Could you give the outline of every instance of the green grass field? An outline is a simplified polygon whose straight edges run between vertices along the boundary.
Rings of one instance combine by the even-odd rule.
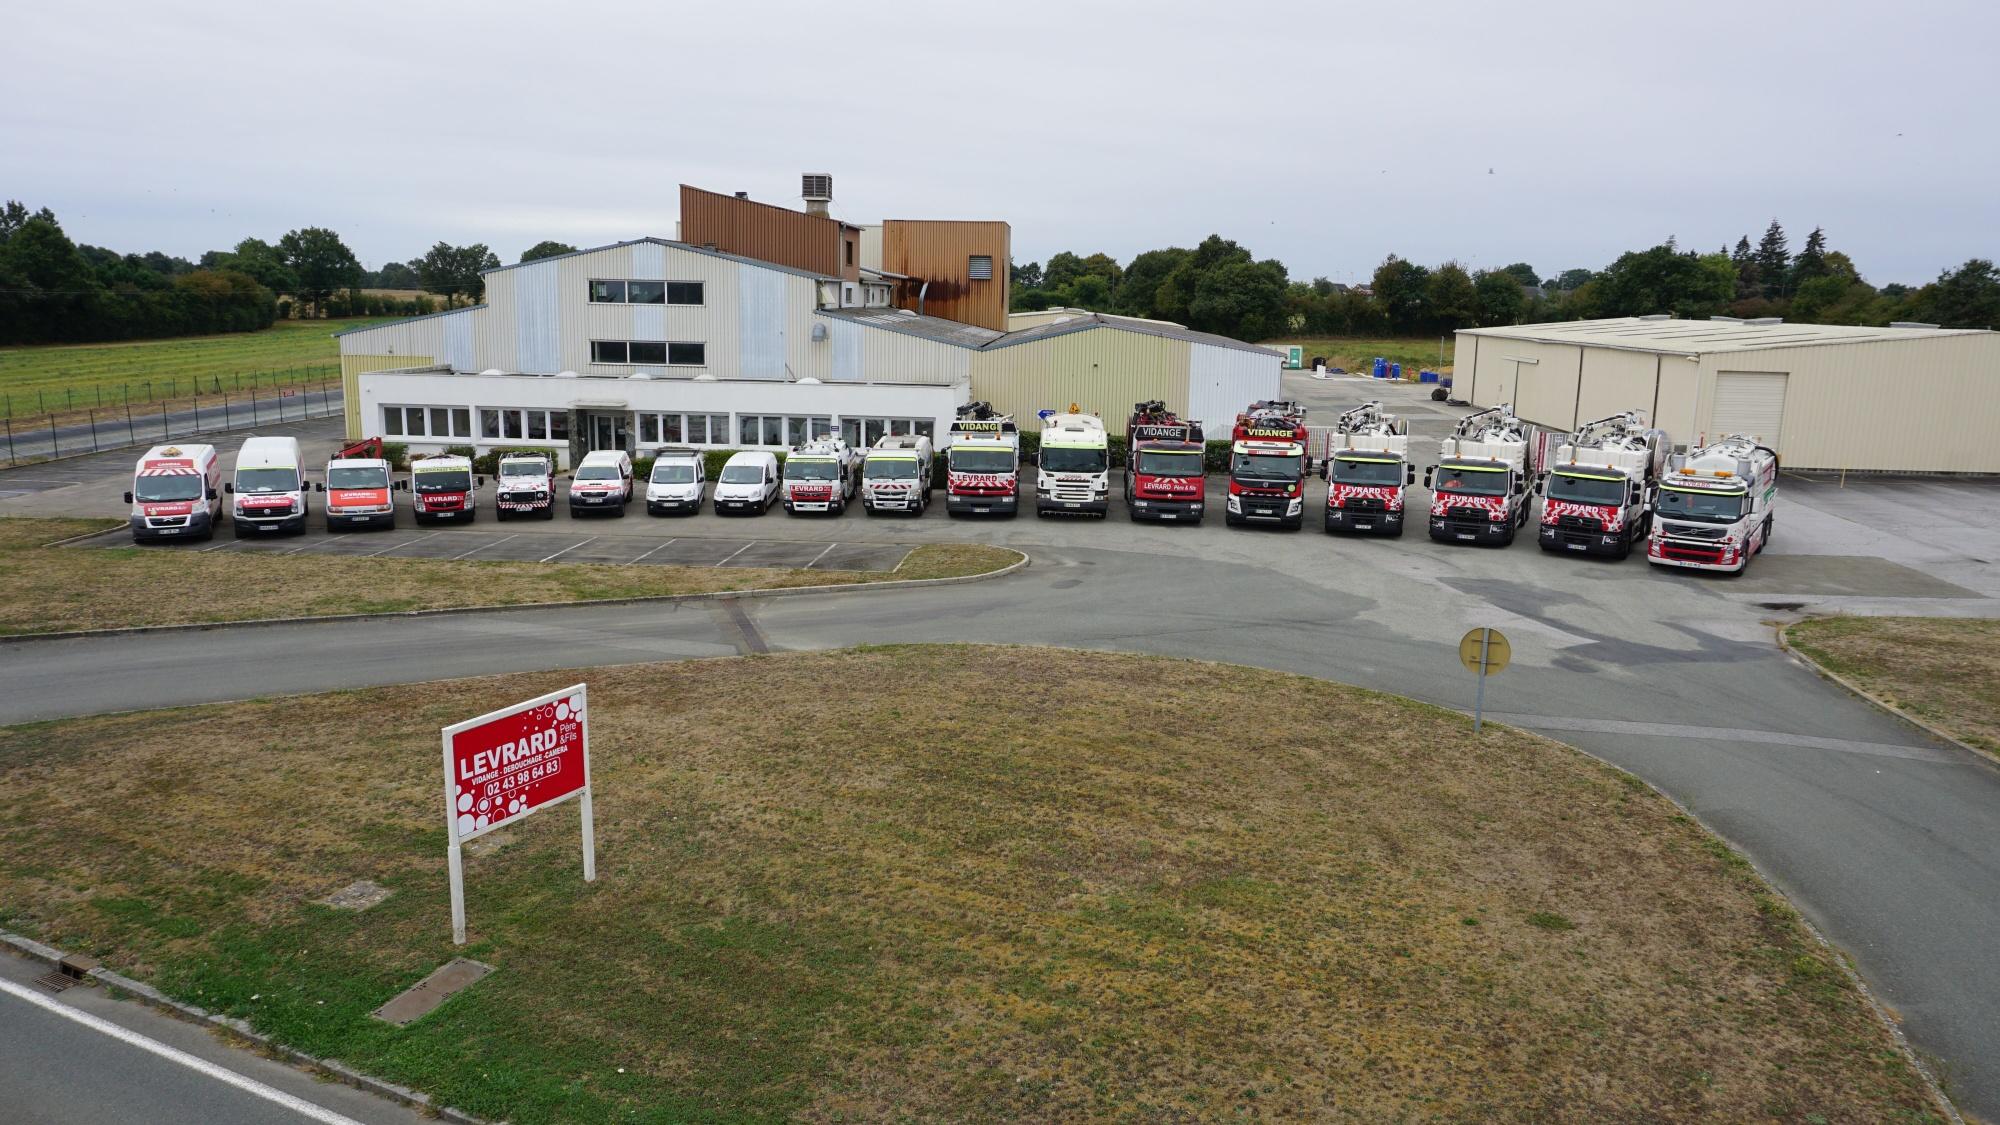
[[[380,317],[341,320],[283,321],[259,332],[87,345],[50,345],[0,348],[0,417],[30,417],[124,404],[127,394],[133,402],[171,400],[199,393],[298,383],[301,379],[330,378],[338,374],[338,346],[331,333],[380,321]]]
[[[1305,366],[1310,370],[1314,357],[1325,357],[1329,367],[1340,367],[1348,371],[1365,370],[1377,356],[1402,364],[1407,372],[1412,369],[1447,370],[1453,362],[1454,338],[1448,336],[1443,338],[1429,337],[1394,338],[1317,338],[1287,337],[1263,342],[1269,346],[1297,344],[1303,346]]]

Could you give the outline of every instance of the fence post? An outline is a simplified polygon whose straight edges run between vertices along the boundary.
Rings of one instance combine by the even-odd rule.
[[[228,394],[225,390],[223,393],[225,412],[225,430],[232,429],[233,425],[230,416],[230,402]]]
[[[47,420],[50,431],[50,438],[52,450],[52,457],[56,457],[60,456],[59,440],[52,415],[48,415]]]
[[[89,414],[92,448],[93,452],[98,451],[99,447],[97,433],[95,425],[95,411],[94,409],[89,412]]]
[[[11,425],[11,412],[4,420],[7,440],[10,465],[17,463],[14,442]]]
[[[162,427],[162,441],[166,441],[170,440],[169,422],[168,418],[166,401],[163,399],[160,403],[161,412],[160,416]]]
[[[128,397],[125,407],[128,423],[128,444],[136,444],[135,428]]]

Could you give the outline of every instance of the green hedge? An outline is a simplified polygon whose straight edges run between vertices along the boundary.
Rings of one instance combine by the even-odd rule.
[[[497,447],[486,454],[472,458],[475,471],[483,475],[498,476],[498,464],[501,458],[508,455],[521,454],[543,457],[549,460],[553,469],[557,460],[555,451],[543,448],[515,448]]]
[[[408,448],[406,443],[384,441],[381,446],[383,458],[388,461],[393,471],[405,471],[409,470]]]

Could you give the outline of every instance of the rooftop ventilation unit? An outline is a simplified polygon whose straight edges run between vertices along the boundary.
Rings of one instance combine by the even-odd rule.
[[[1942,326],[1937,323],[1906,321],[1891,322],[1888,326],[1892,328],[1915,329],[1937,329]]]
[[[825,217],[829,212],[829,205],[833,198],[831,175],[826,173],[804,173],[802,177],[802,196],[806,205],[805,210],[809,214]]]
[[[1765,317],[1749,319],[1742,322],[1749,326],[1756,326],[1763,327],[1783,324],[1783,318],[1779,317]]]
[[[1741,318],[1719,315],[1713,315],[1708,318],[1712,322],[1736,324],[1741,324],[1745,322]]]
[[[1645,314],[1636,318],[1642,321],[1663,321],[1672,319],[1671,314],[1663,313],[1658,313],[1654,314]]]

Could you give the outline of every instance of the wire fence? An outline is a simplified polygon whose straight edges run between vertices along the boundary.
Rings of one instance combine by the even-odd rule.
[[[297,388],[338,381],[339,368],[330,364],[295,368],[190,376],[164,376],[152,379],[74,387],[0,392],[0,418],[43,419],[51,415],[61,417],[91,410],[101,411],[131,407],[154,410],[159,404],[227,394],[244,395],[263,389],[275,391],[288,387]]]
[[[345,409],[336,367],[320,367],[287,372],[253,373],[127,384],[120,392],[141,388],[139,398],[125,392],[103,406],[48,410],[32,416],[0,415],[8,466],[189,438],[193,436],[331,416]],[[72,394],[71,401],[83,400],[84,394]]]

